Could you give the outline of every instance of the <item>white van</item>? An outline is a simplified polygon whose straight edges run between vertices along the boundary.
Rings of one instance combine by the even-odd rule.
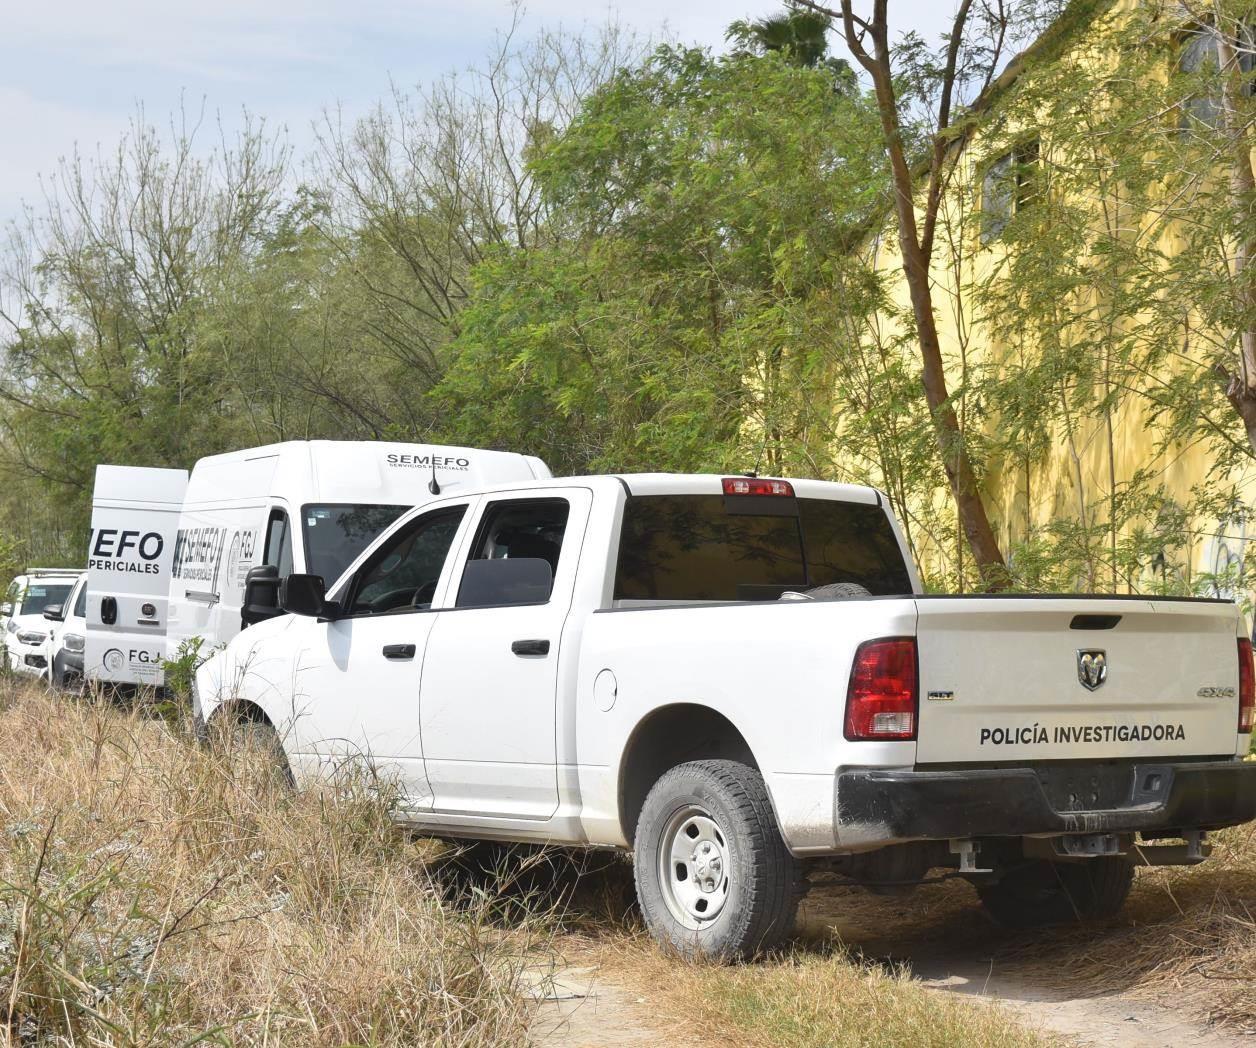
[[[9,668],[14,672],[38,676],[46,673],[46,659],[44,649],[49,626],[44,617],[45,608],[63,605],[81,571],[76,569],[36,568],[14,578],[0,606],[0,626],[3,630],[3,643]]]
[[[168,657],[199,646],[203,657],[235,636],[243,626],[278,615],[278,581],[292,572],[322,575],[330,586],[369,544],[406,510],[437,497],[495,484],[551,478],[550,469],[538,458],[513,453],[407,443],[318,441],[288,442],[203,458],[196,463],[188,484],[178,528],[169,591]]]
[[[87,680],[157,688],[163,686],[166,649],[167,599],[177,526],[189,475],[185,470],[101,465],[96,469],[91,533],[89,541],[85,647],[83,673]]]

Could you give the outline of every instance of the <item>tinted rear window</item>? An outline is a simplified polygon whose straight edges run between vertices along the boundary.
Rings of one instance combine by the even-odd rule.
[[[614,596],[616,600],[717,601],[774,600],[783,592],[840,582],[857,582],[874,595],[910,593],[910,580],[890,524],[881,507],[819,499],[775,500],[748,498],[754,505],[715,495],[632,496],[625,510]]]

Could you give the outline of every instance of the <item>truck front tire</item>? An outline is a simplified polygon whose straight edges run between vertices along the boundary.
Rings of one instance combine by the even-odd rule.
[[[778,945],[792,930],[802,885],[800,863],[787,851],[774,816],[762,776],[755,769],[731,760],[702,760],[675,766],[658,780],[646,798],[635,829],[634,868],[638,898],[646,924],[657,940],[687,956],[729,961],[744,960]]]
[[[1055,863],[1045,860],[1032,861],[1005,874],[997,883],[977,885],[977,891],[983,905],[997,923],[1007,928],[1022,929],[1054,924],[1101,919],[1113,916],[1123,907],[1132,885],[1133,865],[1121,857],[1098,857],[1079,862]]]
[[[281,794],[294,786],[294,779],[281,740],[272,725],[263,721],[243,720],[229,720],[223,715],[212,720],[208,732],[211,746],[230,756],[243,757],[245,762],[242,769],[259,778],[257,785]]]

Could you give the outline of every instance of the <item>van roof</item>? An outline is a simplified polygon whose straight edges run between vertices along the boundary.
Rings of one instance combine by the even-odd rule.
[[[474,489],[505,483],[549,478],[549,470],[540,459],[515,453],[409,442],[313,440],[285,442],[201,458],[192,471],[185,503],[200,505],[245,500],[260,500],[273,496],[288,502],[293,508],[306,503],[364,503],[410,505],[432,498],[428,487],[434,475],[443,493]]]

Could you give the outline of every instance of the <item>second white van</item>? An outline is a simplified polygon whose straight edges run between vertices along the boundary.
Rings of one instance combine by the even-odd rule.
[[[169,587],[168,654],[174,659],[191,644],[204,655],[233,638],[242,627],[278,614],[278,581],[296,571],[335,580],[383,530],[410,508],[442,496],[502,483],[547,479],[553,475],[541,459],[514,453],[397,442],[292,441],[200,459],[190,475],[175,540]]]

